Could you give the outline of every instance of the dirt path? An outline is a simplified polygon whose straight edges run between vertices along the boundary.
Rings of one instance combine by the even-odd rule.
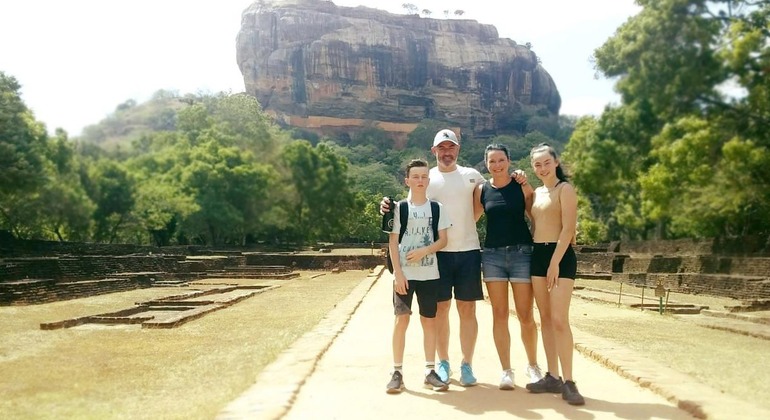
[[[453,383],[448,393],[433,393],[422,388],[422,363],[419,322],[412,322],[408,332],[405,365],[406,393],[396,396],[384,393],[390,370],[390,335],[392,320],[390,298],[391,276],[386,273],[381,280],[371,282],[371,290],[358,292],[364,299],[352,306],[346,318],[344,309],[339,305],[331,316],[344,324],[329,346],[312,358],[304,342],[294,349],[293,356],[302,355],[298,362],[289,354],[274,370],[269,368],[258,378],[254,387],[220,413],[220,418],[380,418],[410,418],[417,414],[430,413],[438,417],[453,418],[482,414],[491,418],[516,416],[530,418],[688,418],[694,415],[715,418],[765,416],[770,412],[722,393],[698,380],[648,358],[644,352],[638,352],[582,331],[575,331],[576,343],[582,354],[576,354],[575,376],[587,402],[585,407],[571,407],[555,395],[531,395],[524,390],[523,368],[525,364],[516,321],[512,318],[513,360],[517,372],[515,392],[497,390],[500,370],[491,336],[491,308],[483,303],[478,306],[479,334],[474,366],[480,385],[465,389]],[[572,317],[585,317],[586,325],[599,324],[601,319],[645,319],[646,315],[576,299]],[[459,346],[453,333],[449,352],[455,362],[459,360]],[[334,335],[328,323],[322,331],[326,336]],[[456,333],[456,314],[449,318]],[[540,361],[545,359],[541,348]]]

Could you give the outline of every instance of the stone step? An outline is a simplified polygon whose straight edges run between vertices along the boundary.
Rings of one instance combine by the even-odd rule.
[[[764,277],[770,273],[770,258],[764,257],[727,257],[710,255],[676,256],[650,255],[623,255],[619,254],[614,257],[613,271],[628,273],[693,273],[739,275]],[[578,257],[579,262],[582,257]]]
[[[641,286],[654,287],[661,283],[665,288],[684,293],[705,294],[730,297],[735,299],[746,300],[770,299],[770,281],[765,277],[722,274],[680,273],[612,273],[612,280],[618,282],[629,283]]]
[[[600,280],[612,280],[612,273],[583,273],[579,271],[578,272],[576,277],[581,278],[579,279]]]
[[[289,279],[294,278],[300,276],[300,274],[296,272],[284,273],[233,273],[226,272],[222,273],[207,273],[207,278],[231,278],[254,279]]]

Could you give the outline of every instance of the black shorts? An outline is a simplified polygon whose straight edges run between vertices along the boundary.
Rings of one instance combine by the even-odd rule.
[[[411,306],[414,295],[416,292],[420,315],[427,318],[435,318],[437,311],[437,307],[439,287],[439,280],[409,280],[408,285],[407,294],[403,295],[397,293],[393,290],[393,295],[394,315],[412,314]]]
[[[456,300],[467,301],[483,300],[483,291],[481,283],[481,254],[480,250],[470,250],[472,251],[454,252],[437,252],[438,267],[440,274],[440,287],[438,300],[441,302],[451,300],[454,292],[454,297]]]
[[[540,277],[546,277],[548,268],[552,257],[557,245],[554,241],[549,243],[535,243],[534,246],[531,261],[531,276]],[[575,279],[576,275],[577,265],[576,255],[572,247],[569,244],[559,264],[559,278]]]

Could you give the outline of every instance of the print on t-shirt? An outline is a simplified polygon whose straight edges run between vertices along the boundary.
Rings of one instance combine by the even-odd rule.
[[[434,242],[432,230],[432,217],[429,213],[426,219],[424,212],[410,211],[410,218],[420,223],[408,223],[407,231],[405,233],[405,238],[407,235],[411,236],[410,240],[401,242],[405,245],[402,249],[402,255],[403,261],[406,261],[406,255],[409,251],[431,245]],[[418,267],[432,266],[435,262],[435,254],[430,254],[417,261],[405,263],[407,266]],[[423,221],[427,219],[427,224]],[[410,208],[411,211],[416,208]]]

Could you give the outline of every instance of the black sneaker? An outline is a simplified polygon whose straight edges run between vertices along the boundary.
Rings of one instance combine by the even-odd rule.
[[[389,394],[394,394],[401,393],[404,388],[403,379],[402,375],[399,371],[394,371],[391,379],[387,386],[386,392]]]
[[[579,392],[574,381],[569,380],[564,383],[562,390],[562,398],[567,401],[571,405],[585,405],[585,400]]]
[[[447,391],[449,387],[448,383],[442,381],[438,375],[434,370],[431,370],[428,375],[426,375],[424,383],[425,388],[431,388],[435,391]]]
[[[546,372],[546,375],[540,380],[534,383],[530,383],[526,385],[526,389],[533,393],[561,393],[562,391],[563,383],[561,378],[557,379],[550,375],[550,372]]]

